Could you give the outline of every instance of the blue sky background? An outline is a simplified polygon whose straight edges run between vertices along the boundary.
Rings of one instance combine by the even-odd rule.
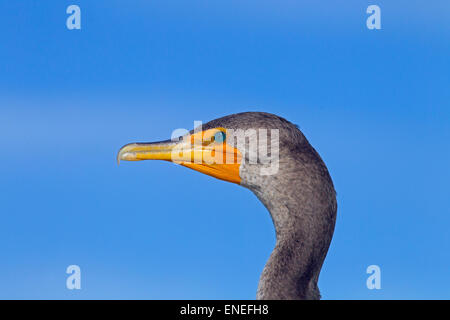
[[[175,128],[192,128],[194,120],[207,121],[230,113],[255,110],[276,113],[297,124],[326,161],[338,193],[338,218],[334,238],[318,283],[324,299],[450,299],[450,208],[449,204],[450,156],[450,1],[420,1],[176,1],[12,1],[0,0],[0,298],[75,299],[109,298],[190,299],[254,299],[259,276],[276,240],[269,213],[250,191],[166,162],[116,163],[116,153],[125,142],[167,139]],[[66,7],[72,3],[82,7],[82,30],[66,30]],[[382,9],[382,31],[366,29],[366,7],[377,3]],[[381,291],[366,289],[366,268],[373,263],[382,267]],[[82,290],[66,290],[67,265],[78,264],[82,272]]]

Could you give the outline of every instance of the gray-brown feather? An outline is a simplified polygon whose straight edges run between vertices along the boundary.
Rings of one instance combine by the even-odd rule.
[[[334,229],[337,209],[336,195],[332,181],[326,166],[317,152],[309,143],[297,126],[282,118],[272,114],[259,112],[248,112],[231,115],[211,121],[204,125],[203,129],[222,127],[229,129],[279,129],[279,154],[278,173],[271,175],[260,175],[261,163],[248,163],[248,158],[240,167],[241,185],[253,191],[270,212],[276,231],[276,245],[262,273],[258,287],[257,299],[320,299],[317,283],[320,271],[331,241]]]

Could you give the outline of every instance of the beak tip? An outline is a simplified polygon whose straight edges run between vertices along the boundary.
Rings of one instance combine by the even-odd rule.
[[[120,165],[120,161],[123,159],[122,156],[123,152],[123,148],[121,148],[118,153],[116,157],[117,164],[118,166]]]
[[[117,164],[120,165],[121,160],[130,161],[137,161],[136,153],[132,152],[130,152],[130,147],[128,144],[120,149],[117,155]]]

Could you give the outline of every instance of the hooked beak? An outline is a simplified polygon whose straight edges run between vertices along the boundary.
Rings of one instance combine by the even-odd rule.
[[[222,180],[240,184],[241,180],[239,172],[242,156],[238,149],[224,141],[217,142],[214,139],[215,134],[220,131],[225,133],[226,129],[218,128],[198,132],[184,136],[178,141],[169,140],[156,142],[144,143],[130,143],[122,147],[119,151],[117,157],[118,164],[122,160],[130,161],[151,160],[163,160],[173,162],[192,169]]]

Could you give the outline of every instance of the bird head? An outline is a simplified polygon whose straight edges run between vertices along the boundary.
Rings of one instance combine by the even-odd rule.
[[[296,148],[295,143],[305,140],[303,136],[296,126],[284,119],[272,114],[259,112],[246,112],[244,113],[234,114],[213,120],[192,130],[184,135],[169,140],[154,142],[140,142],[130,143],[122,147],[117,156],[117,161],[163,160],[173,162],[219,179],[230,182],[244,185],[253,183],[257,180],[255,176],[265,176],[277,174],[279,167],[279,160],[280,147],[285,152]]]
[[[130,143],[121,148],[117,157],[118,161],[161,160],[170,161],[225,181],[241,185],[253,191],[270,212],[274,224],[277,237],[277,244],[264,270],[259,283],[257,298],[262,299],[311,299],[320,297],[317,285],[317,278],[332,237],[337,209],[335,192],[328,170],[318,154],[300,131],[297,126],[282,118],[272,114],[257,112],[247,112],[227,116],[213,120],[182,135],[170,140],[148,143]]]

